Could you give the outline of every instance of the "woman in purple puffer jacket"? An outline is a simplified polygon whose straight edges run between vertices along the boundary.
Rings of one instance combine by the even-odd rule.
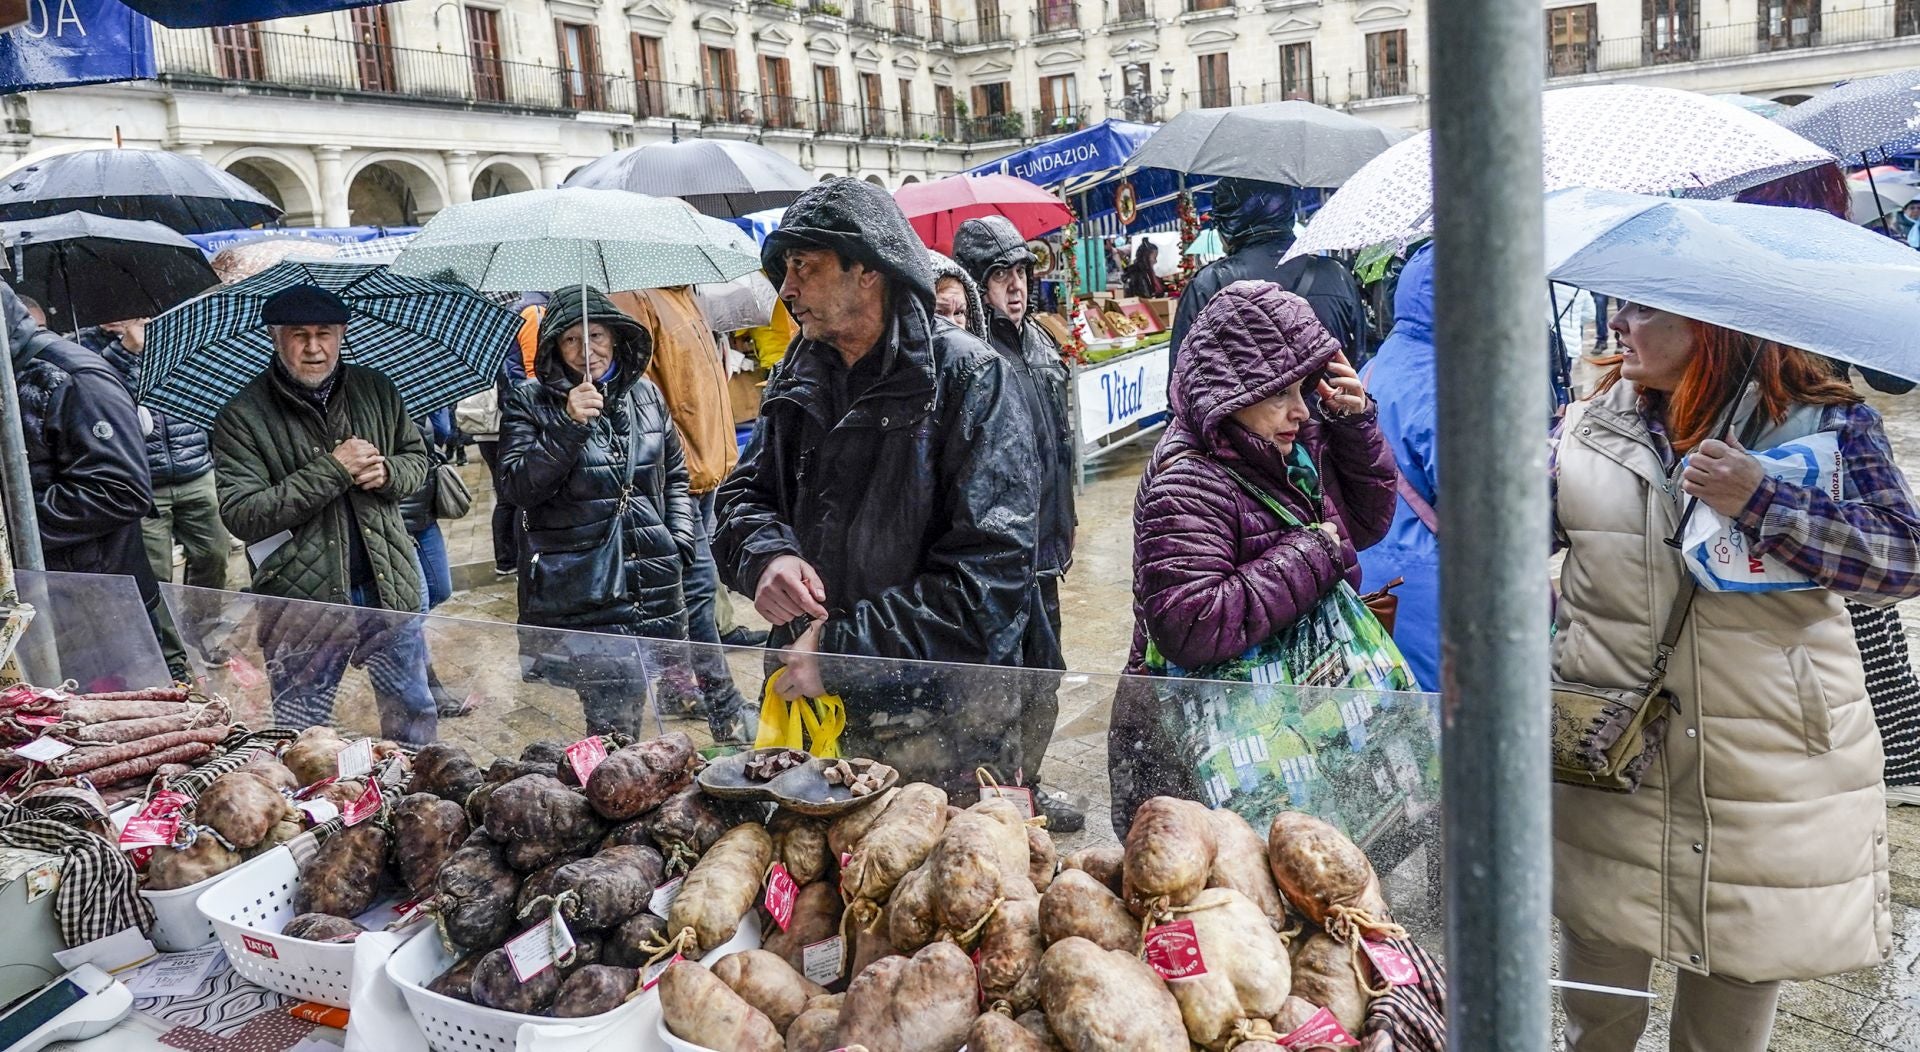
[[[1134,509],[1134,635],[1127,673],[1148,676],[1145,654],[1149,636],[1168,663],[1190,669],[1236,657],[1311,611],[1342,580],[1359,585],[1357,553],[1384,537],[1395,512],[1397,470],[1361,381],[1307,302],[1269,282],[1239,281],[1224,288],[1209,302],[1182,346],[1170,387],[1171,419],[1139,486]],[[1178,751],[1159,729],[1158,701],[1149,683],[1124,681],[1116,697],[1109,739],[1109,765],[1115,830],[1123,837],[1136,807],[1152,795],[1196,796]],[[1290,528],[1237,483],[1223,464],[1275,498],[1311,527]]]

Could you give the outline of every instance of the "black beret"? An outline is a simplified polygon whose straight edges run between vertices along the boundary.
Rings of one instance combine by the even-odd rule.
[[[315,285],[303,284],[287,288],[269,297],[263,305],[262,313],[263,321],[270,325],[347,324],[350,319],[350,311],[346,303],[334,293]]]

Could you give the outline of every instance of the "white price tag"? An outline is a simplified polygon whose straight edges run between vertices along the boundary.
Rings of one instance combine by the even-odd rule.
[[[332,820],[341,814],[340,808],[330,800],[322,799],[300,801],[295,804],[296,808],[306,814],[312,823],[318,825]]]
[[[195,950],[162,955],[130,976],[126,983],[135,998],[153,998],[182,996],[198,992],[211,974],[224,958],[224,950],[218,943]]]
[[[675,953],[669,958],[644,967],[641,972],[641,990],[646,991],[652,990],[659,982],[667,970],[675,963],[684,959],[681,954]]]
[[[13,751],[22,758],[39,763],[45,763],[74,750],[74,745],[49,737],[41,737],[25,745],[15,748]]]
[[[371,771],[373,762],[373,741],[369,738],[361,738],[348,746],[337,755],[337,774],[340,779],[357,778]]]
[[[1016,786],[990,786],[979,789],[979,795],[982,800],[1004,799],[1012,803],[1020,812],[1023,818],[1031,820],[1036,814],[1032,790],[1026,787]]]
[[[835,935],[827,939],[803,946],[803,972],[808,979],[823,986],[836,981],[840,976],[844,967],[845,945],[843,936]]]
[[[547,918],[505,944],[511,966],[520,982],[525,983],[555,963],[556,959],[564,956],[574,948],[575,941],[563,920],[550,914]]]
[[[648,911],[661,918],[666,918],[681,889],[684,877],[678,877],[658,886],[649,902]]]

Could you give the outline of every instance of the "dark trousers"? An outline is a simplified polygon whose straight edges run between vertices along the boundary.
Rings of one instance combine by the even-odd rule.
[[[491,518],[493,557],[496,570],[505,572],[515,570],[518,565],[517,538],[514,520],[517,511],[503,496],[498,460],[499,443],[495,441],[478,441],[477,445],[481,456],[488,469],[494,489],[495,498]]]
[[[286,613],[301,619],[308,628],[267,649],[267,671],[271,681],[274,725],[295,730],[333,723],[336,692],[349,664],[365,667],[378,705],[381,735],[415,747],[433,742],[437,732],[436,708],[427,683],[427,651],[421,618],[376,608],[380,598],[372,585],[356,586],[351,593],[352,606],[313,610],[322,605],[296,601]]]
[[[694,498],[698,517],[694,561],[687,571],[684,584],[689,616],[689,641],[711,647],[695,647],[692,662],[711,728],[717,732],[725,729],[735,712],[746,703],[735,684],[722,652],[716,649],[721,643],[715,615],[716,598],[720,587],[717,565],[711,550],[711,537],[715,527],[715,493],[710,491]]]
[[[1039,577],[1036,601],[1039,608],[1031,612],[1022,661],[1027,669],[1027,688],[1023,693],[1020,721],[1023,773],[1027,784],[1038,784],[1040,767],[1056,726],[1059,710],[1058,692],[1060,677],[1043,674],[1042,670],[1064,670],[1066,666],[1062,647],[1058,576],[1049,575]]]

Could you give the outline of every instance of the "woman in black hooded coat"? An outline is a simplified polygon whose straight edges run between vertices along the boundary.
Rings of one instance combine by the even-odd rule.
[[[652,353],[649,333],[595,290],[585,290],[588,337],[581,340],[582,290],[575,288],[555,293],[540,327],[534,378],[516,385],[503,404],[499,455],[504,496],[517,508],[524,562],[519,581],[519,621],[524,625],[676,640],[688,638],[683,571],[693,558],[695,518],[681,446],[661,392],[644,375]],[[523,657],[533,661],[532,673],[579,691],[590,733],[637,732],[640,714],[632,699],[645,695],[645,649],[559,633],[523,633]]]

